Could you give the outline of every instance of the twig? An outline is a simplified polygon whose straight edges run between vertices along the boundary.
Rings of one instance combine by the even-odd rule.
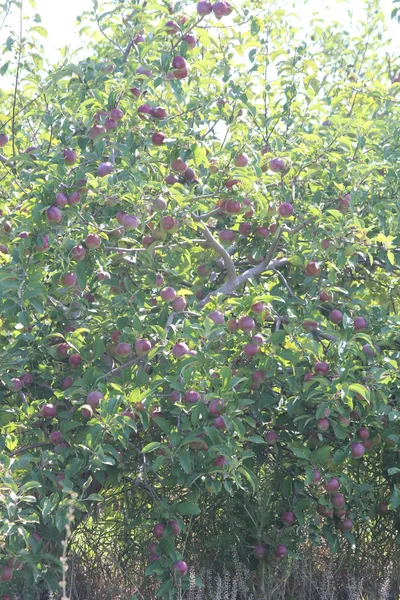
[[[106,379],[119,375],[121,371],[132,366],[136,364],[140,360],[136,357],[132,359],[131,359],[125,363],[116,368],[112,370],[106,375]]]
[[[29,450],[34,449],[41,447],[47,446],[51,446],[52,444],[48,442],[38,442],[40,443],[31,444],[20,448],[16,450],[9,454],[10,457],[12,457],[22,453]]]
[[[228,274],[227,278],[228,282],[232,283],[236,282],[237,278],[236,269],[233,261],[231,257],[227,251],[214,237],[206,225],[202,220],[201,224],[204,229],[203,233],[210,246],[221,256],[224,262]]]
[[[199,222],[205,220],[207,220],[212,217],[219,214],[221,209],[219,208],[221,207],[218,207],[206,213],[205,213],[198,215],[192,213],[192,217],[195,222]]]
[[[291,297],[301,301],[302,302],[303,302],[301,299],[297,298],[291,289],[286,279],[282,273],[276,269],[273,269],[273,272],[276,273],[283,283],[285,287],[288,292],[289,296],[291,296]]]
[[[134,44],[134,42],[132,39],[128,44],[124,52],[121,64],[125,64],[128,58],[130,52]]]
[[[167,334],[172,325],[173,322],[176,315],[176,311],[172,311],[167,320],[165,326],[165,330]]]

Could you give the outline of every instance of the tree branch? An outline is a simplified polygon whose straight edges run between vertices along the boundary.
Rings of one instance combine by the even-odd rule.
[[[15,456],[29,450],[38,448],[40,447],[49,446],[53,445],[49,442],[39,442],[41,443],[32,444],[22,447],[16,450],[9,454],[10,457]]]
[[[232,284],[237,282],[237,278],[236,269],[233,261],[231,257],[227,251],[214,237],[206,225],[202,220],[201,222],[204,236],[209,244],[222,258],[225,266],[227,270],[228,276],[227,281]]]
[[[120,374],[122,370],[123,370],[138,363],[139,359],[140,358],[136,357],[132,359],[131,359],[125,363],[116,368],[112,370],[106,375],[106,379],[108,379],[112,377],[114,377]]]

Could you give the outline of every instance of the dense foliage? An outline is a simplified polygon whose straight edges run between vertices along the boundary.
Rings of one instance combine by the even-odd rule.
[[[159,580],[159,597],[175,599],[179,580],[184,590],[189,580],[185,541],[203,507],[217,506],[221,498],[238,495],[243,504],[240,550],[253,566],[285,560],[307,539],[314,544],[328,543],[331,552],[355,543],[362,524],[384,519],[390,538],[397,538],[399,525],[399,360],[400,354],[399,287],[399,83],[394,62],[381,46],[384,28],[378,2],[368,2],[368,18],[356,36],[339,24],[324,26],[316,19],[308,36],[294,15],[265,0],[231,6],[228,2],[177,2],[173,7],[156,0],[94,2],[94,11],[79,21],[87,58],[49,68],[38,46],[38,35],[45,35],[38,16],[8,35],[0,70],[12,84],[0,94],[0,250],[1,556],[0,589],[5,595],[24,587],[26,599],[35,582],[57,591],[61,577],[59,556],[67,557],[67,543],[76,526],[100,511],[113,512],[113,492],[142,497],[144,506],[124,526],[150,543],[147,575]],[[3,8],[21,7],[15,0]]]

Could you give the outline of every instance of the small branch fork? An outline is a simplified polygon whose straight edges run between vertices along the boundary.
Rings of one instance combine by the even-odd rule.
[[[273,240],[267,255],[261,263],[245,271],[239,275],[236,272],[235,265],[231,257],[228,253],[213,236],[203,221],[201,223],[203,230],[203,234],[209,244],[222,258],[228,273],[226,281],[216,290],[208,294],[199,304],[201,309],[210,301],[211,297],[220,294],[230,295],[236,289],[246,283],[247,280],[258,276],[267,271],[276,271],[288,264],[288,258],[273,259],[277,248],[282,235],[282,233],[294,234],[305,228],[313,219],[308,219],[294,228],[290,228],[285,225],[279,227]]]

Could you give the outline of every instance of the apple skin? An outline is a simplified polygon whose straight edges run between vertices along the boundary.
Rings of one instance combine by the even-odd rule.
[[[186,307],[187,303],[184,297],[182,296],[176,296],[176,297],[171,304],[172,307],[175,311],[180,312],[184,311]]]
[[[278,209],[279,215],[285,218],[292,216],[294,209],[293,205],[287,202],[284,202],[279,205]]]
[[[253,318],[249,316],[245,316],[240,318],[238,322],[239,326],[239,328],[243,331],[249,332],[253,330],[255,327],[255,322]]]
[[[261,560],[265,558],[267,551],[267,547],[261,544],[260,544],[256,546],[255,546],[253,550],[253,553],[255,557],[257,560]]]
[[[188,44],[189,51],[195,48],[197,44],[197,40],[195,36],[189,33],[185,35],[184,35],[182,39]]]
[[[86,236],[85,243],[88,249],[96,249],[100,247],[101,243],[101,238],[96,234],[89,234]]]
[[[365,448],[362,442],[353,442],[351,445],[351,454],[353,458],[360,458],[364,455],[365,451]]]
[[[353,528],[354,525],[352,520],[350,519],[344,519],[343,521],[339,521],[338,524],[338,528],[343,532],[350,532]]]
[[[98,166],[97,173],[99,177],[104,177],[112,173],[113,169],[113,166],[111,162],[103,162]]]
[[[132,350],[131,345],[125,342],[121,342],[117,345],[116,349],[116,353],[120,356],[129,356]]]
[[[267,444],[271,445],[275,445],[279,440],[279,436],[278,433],[272,430],[268,431],[267,431],[264,436],[267,443]]]
[[[181,560],[179,560],[175,562],[173,566],[174,572],[176,572],[178,576],[182,578],[183,577],[187,574],[189,569],[187,563]]]
[[[42,407],[41,411],[41,415],[45,418],[54,418],[56,415],[56,407],[52,404],[46,404]]]
[[[162,299],[167,302],[173,302],[175,299],[177,295],[175,289],[171,287],[166,287],[161,290],[160,294]]]
[[[157,538],[161,538],[163,537],[166,526],[162,523],[157,523],[154,527],[153,532],[153,536]]]
[[[247,154],[245,153],[239,153],[241,154],[237,154],[234,160],[234,163],[236,167],[246,167],[249,163],[249,158]]]
[[[0,582],[8,582],[12,580],[13,576],[13,570],[10,566],[6,565],[1,566],[0,577]]]
[[[229,10],[225,2],[218,1],[212,4],[212,10],[215,16],[219,19],[228,14]]]
[[[63,215],[60,209],[56,206],[51,206],[47,211],[46,213],[47,219],[50,223],[54,223],[58,224],[62,222],[63,218]]]
[[[336,492],[339,490],[340,486],[340,481],[335,477],[334,477],[329,480],[325,482],[324,486],[326,491],[329,493]]]
[[[152,134],[151,140],[154,145],[159,146],[163,145],[165,140],[166,136],[167,135],[162,132],[156,132]]]
[[[5,134],[4,133],[0,133],[0,148],[4,147],[9,141],[9,137]],[[207,4],[206,2],[205,4]]]
[[[368,324],[365,318],[361,317],[355,317],[354,320],[354,330],[358,332],[358,331],[362,331],[368,328]]]
[[[209,411],[212,416],[217,417],[223,414],[225,407],[225,403],[223,400],[219,399],[214,399],[212,400],[211,400],[208,406]]]
[[[77,155],[76,151],[69,149],[65,149],[63,154],[64,156],[64,160],[65,164],[70,166],[71,165],[75,164],[75,163],[77,159]]]
[[[281,518],[282,523],[286,526],[290,526],[294,524],[296,520],[296,518],[294,512],[290,511],[286,511],[282,513]]]
[[[274,172],[281,173],[285,170],[286,166],[284,159],[280,158],[274,158],[270,160],[269,165],[269,169]]]
[[[318,419],[317,424],[317,429],[320,431],[327,431],[329,428],[329,420],[325,418],[320,418],[322,419]]]
[[[173,160],[170,165],[171,169],[174,171],[182,174],[187,170],[188,166],[182,159],[178,158],[178,159]]]
[[[214,466],[222,468],[227,465],[227,459],[223,456],[222,455],[217,457],[213,460],[213,464]]]
[[[336,324],[340,323],[343,317],[343,315],[341,311],[337,309],[334,310],[329,313],[329,319],[332,323]]]
[[[135,345],[135,349],[138,354],[143,355],[148,354],[149,351],[150,353],[151,347],[151,341],[143,338],[141,338],[136,341]]]
[[[379,515],[385,515],[389,512],[388,503],[384,501],[382,501],[377,504],[377,511]]]
[[[340,509],[344,508],[345,504],[345,498],[343,494],[341,493],[335,493],[331,495],[331,501],[334,508],[335,509]]]
[[[314,364],[314,370],[315,374],[321,376],[325,376],[328,374],[329,370],[329,364],[323,361],[319,361]]]
[[[286,558],[288,552],[287,548],[283,545],[282,544],[278,544],[275,551],[275,555],[279,560]]]
[[[212,10],[212,5],[210,2],[202,0],[203,1],[198,2],[197,7],[197,13],[201,16],[205,16],[211,14]]]
[[[319,274],[321,269],[320,270],[320,266],[314,261],[310,261],[306,266],[306,273],[311,276],[315,276]]]
[[[62,443],[63,439],[62,433],[59,431],[53,431],[52,433],[51,431],[49,438],[50,442],[54,444],[55,445]]]
[[[179,342],[172,347],[172,355],[176,358],[180,358],[190,353],[189,347],[185,343]]]

